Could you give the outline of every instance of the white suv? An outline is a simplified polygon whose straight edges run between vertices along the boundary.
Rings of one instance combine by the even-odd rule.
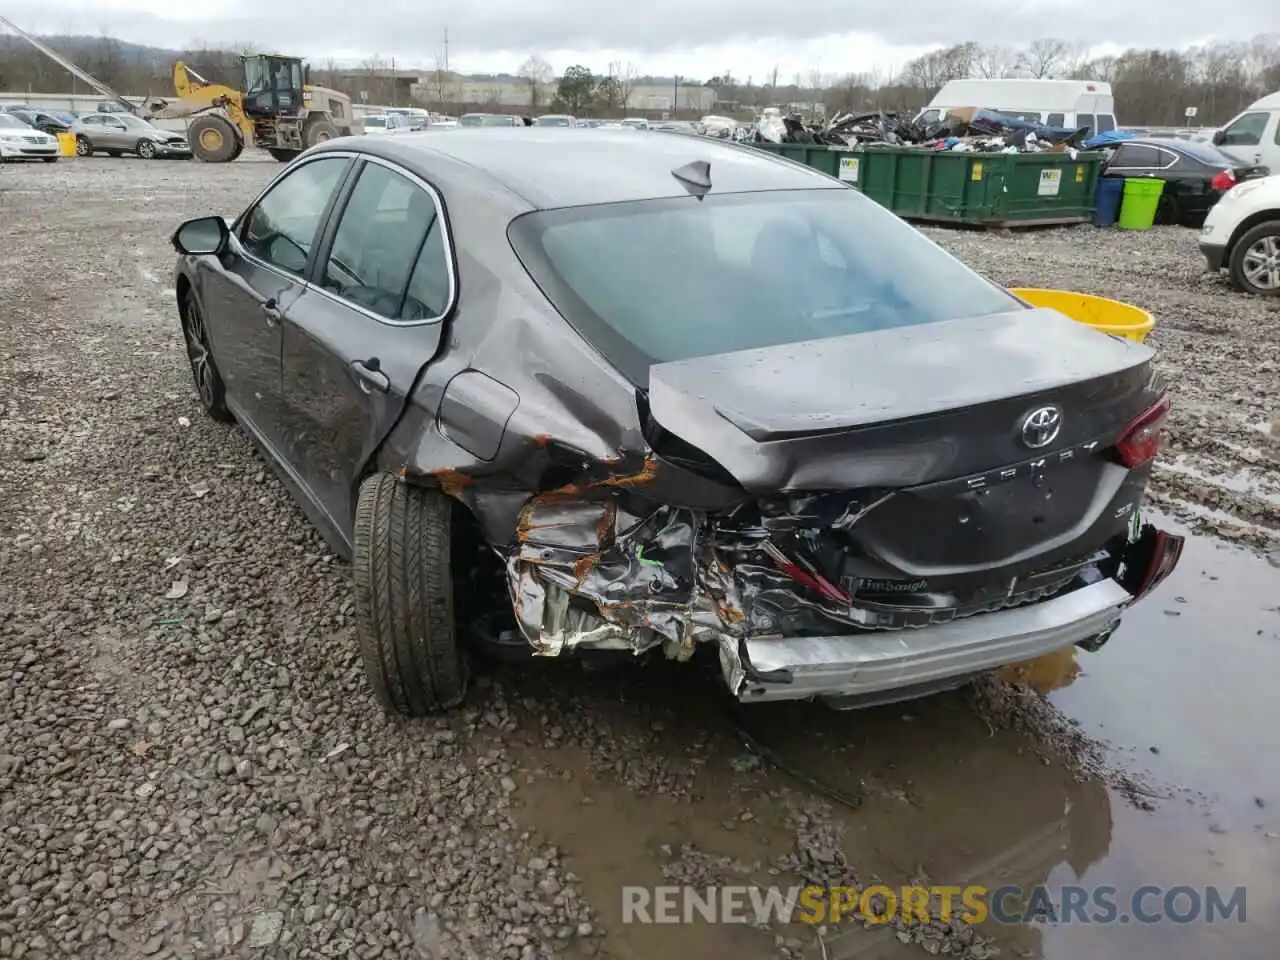
[[[1248,293],[1264,296],[1280,296],[1280,174],[1243,181],[1226,193],[1210,210],[1201,230],[1199,245],[1211,271],[1227,268],[1233,282]]]

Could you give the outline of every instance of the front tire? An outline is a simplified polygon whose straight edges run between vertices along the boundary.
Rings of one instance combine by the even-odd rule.
[[[1280,296],[1280,219],[1257,224],[1237,240],[1233,247],[1229,265],[1230,276],[1237,286],[1251,294],[1271,297]]]
[[[206,322],[193,292],[187,291],[180,305],[181,324],[190,365],[201,405],[209,416],[216,421],[227,423],[234,422],[234,417],[226,403],[225,386],[210,350]]]
[[[462,703],[469,679],[469,661],[455,634],[454,590],[451,567],[451,501],[439,491],[411,486],[381,472],[366,479],[360,487],[355,520],[353,565],[357,632],[366,675],[378,700],[389,710],[409,716],[422,716],[447,710]]]
[[[277,162],[286,163],[290,162],[299,155],[299,151],[289,149],[275,148],[268,148],[268,152]]]
[[[135,150],[138,157],[145,160],[151,160],[155,158],[156,154],[156,149],[154,143],[148,140],[140,140],[137,144]]]
[[[237,148],[240,138],[239,132],[226,118],[215,114],[206,114],[195,119],[188,128],[188,140],[194,157],[200,161],[214,163],[229,162],[235,159],[239,152]]]
[[[59,158],[55,156],[56,157],[48,157],[42,158],[45,163],[56,163]]]
[[[86,136],[78,135],[76,141],[76,154],[80,157],[88,157],[92,156],[94,149],[90,140]]]

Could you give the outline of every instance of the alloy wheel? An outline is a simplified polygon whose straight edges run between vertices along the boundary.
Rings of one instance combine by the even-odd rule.
[[[207,409],[212,408],[214,404],[213,373],[203,318],[199,308],[193,299],[188,301],[183,316],[183,327],[189,360],[200,397]]]
[[[1242,272],[1249,283],[1261,290],[1280,290],[1280,236],[1270,235],[1261,237],[1246,250],[1242,263]]]

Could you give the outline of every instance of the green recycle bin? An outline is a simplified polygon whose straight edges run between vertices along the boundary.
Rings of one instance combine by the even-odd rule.
[[[1165,183],[1163,180],[1149,177],[1125,178],[1122,203],[1117,225],[1122,229],[1139,230],[1149,229],[1153,224]]]

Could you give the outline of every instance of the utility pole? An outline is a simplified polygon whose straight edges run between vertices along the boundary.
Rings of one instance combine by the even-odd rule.
[[[391,59],[391,106],[397,106],[397,77],[396,62],[394,56]]]
[[[448,29],[446,26],[443,31],[443,68],[447,73],[449,69],[449,44]]]
[[[678,93],[680,77],[677,73],[673,79],[673,90],[672,113],[672,118],[673,120],[678,118]]]

